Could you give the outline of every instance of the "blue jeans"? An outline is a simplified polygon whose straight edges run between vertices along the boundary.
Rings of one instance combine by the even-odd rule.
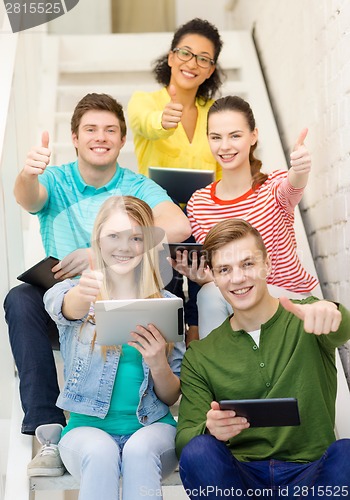
[[[201,435],[194,438],[184,447],[180,459],[180,475],[187,493],[191,499],[203,498],[210,499],[243,497],[248,498],[286,498],[295,499],[337,497],[350,497],[350,439],[343,439],[333,443],[319,460],[309,463],[284,462],[276,460],[272,460],[249,462],[241,462],[236,459],[224,443],[209,435]]]
[[[131,435],[123,436],[113,436],[100,429],[89,427],[78,427],[67,432],[59,442],[60,455],[66,468],[80,483],[79,500],[118,500],[120,476],[123,475],[122,486],[122,499],[127,500],[133,500],[149,498],[162,498],[161,480],[173,472],[178,462],[175,453],[175,438],[176,428],[172,425],[161,423],[155,423],[148,426],[143,427]]]
[[[52,348],[52,339],[57,338],[58,334],[56,326],[47,313],[44,307],[43,300],[44,290],[38,287],[27,284],[22,284],[10,290],[4,301],[5,317],[8,327],[11,347],[20,379],[20,394],[24,417],[22,424],[22,433],[33,435],[37,426],[50,423],[58,423],[65,426],[66,420],[62,410],[55,405],[59,392],[56,369]]]

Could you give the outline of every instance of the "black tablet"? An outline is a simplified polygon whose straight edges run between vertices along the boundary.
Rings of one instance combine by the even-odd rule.
[[[182,252],[185,250],[189,251],[188,252],[188,259],[190,265],[192,262],[192,257],[193,253],[197,253],[197,258],[198,264],[202,253],[202,244],[196,243],[170,243],[168,244],[171,258],[176,259],[176,253],[178,250]]]
[[[50,288],[55,284],[61,280],[54,279],[54,275],[51,270],[59,261],[59,259],[50,256],[45,258],[23,273],[18,276],[17,279],[26,283],[44,288],[46,290]]]
[[[196,169],[178,168],[149,167],[148,172],[150,179],[151,179],[165,189],[170,197],[180,203],[187,203],[195,191],[204,187],[212,183],[215,179],[215,172],[212,170],[204,170]]]
[[[251,427],[289,426],[295,426],[300,425],[300,419],[297,401],[295,398],[274,398],[272,399],[258,399],[236,400],[222,400],[219,402],[221,410],[234,410],[238,416],[245,417],[248,421]]]

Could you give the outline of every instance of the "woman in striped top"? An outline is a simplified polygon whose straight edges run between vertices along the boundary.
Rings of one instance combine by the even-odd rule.
[[[311,167],[310,155],[304,145],[307,129],[302,131],[291,155],[291,167],[288,171],[280,170],[267,175],[260,171],[262,162],[254,157],[254,152],[257,146],[258,134],[253,113],[248,103],[238,96],[228,96],[216,100],[209,110],[207,131],[209,143],[213,155],[222,168],[222,179],[194,193],[188,203],[187,212],[196,241],[202,244],[209,230],[220,221],[230,218],[241,218],[250,222],[261,234],[268,250],[271,261],[271,271],[267,282],[275,288],[275,296],[286,295],[286,289],[293,296],[308,294],[318,285],[318,281],[304,269],[297,254],[297,246],[294,228],[294,209],[301,199]],[[203,286],[198,296],[199,320],[199,329],[200,337],[206,336],[213,328],[220,325],[231,311],[229,305],[223,300],[212,281]],[[201,283],[211,280],[208,275]]]

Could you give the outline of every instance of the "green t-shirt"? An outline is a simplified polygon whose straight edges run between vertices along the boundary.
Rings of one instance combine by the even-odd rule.
[[[342,321],[337,332],[319,336],[304,332],[302,321],[280,306],[272,318],[261,326],[260,344],[258,348],[251,336],[242,330],[232,331],[229,318],[203,340],[192,342],[184,357],[180,376],[182,393],[177,430],[176,445],[178,457],[183,448],[192,438],[205,432],[206,414],[213,400],[293,397],[298,399],[301,426],[248,428],[232,439],[227,444],[234,456],[240,461],[251,461],[272,459],[297,462],[307,462],[319,459],[330,444],[334,441],[335,405],[337,378],[335,362],[335,348],[345,343],[350,338],[350,313],[341,305]],[[318,299],[310,297],[296,303],[310,303]]]
[[[96,427],[110,434],[117,435],[128,435],[133,433],[142,427],[137,417],[136,411],[139,404],[140,396],[139,391],[144,378],[144,374],[142,364],[142,356],[134,347],[127,345],[123,345],[115,381],[113,389],[109,411],[104,419],[97,417],[89,416],[76,413],[71,413],[68,425],[63,429],[61,438],[71,429],[82,426]],[[170,412],[157,422],[167,423],[175,426],[176,423]]]

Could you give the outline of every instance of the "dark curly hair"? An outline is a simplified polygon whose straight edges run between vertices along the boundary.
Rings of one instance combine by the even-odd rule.
[[[209,109],[207,117],[207,123],[208,123],[210,116],[216,113],[227,111],[234,111],[242,113],[245,117],[251,132],[253,132],[256,127],[255,117],[251,108],[248,102],[238,96],[226,96],[216,100]],[[255,189],[267,180],[268,176],[260,171],[262,165],[262,161],[254,157],[254,152],[257,147],[257,142],[250,147],[249,158],[252,180],[252,189]]]
[[[205,102],[213,97],[222,84],[224,74],[217,62],[223,43],[216,27],[206,20],[195,18],[179,27],[174,34],[171,45],[170,52],[177,47],[183,37],[189,34],[196,34],[205,37],[213,43],[214,49],[214,53],[215,69],[211,76],[202,83],[199,87],[196,96],[201,98]],[[165,86],[169,85],[171,77],[171,69],[168,63],[168,53],[155,60],[153,71],[157,82]]]

